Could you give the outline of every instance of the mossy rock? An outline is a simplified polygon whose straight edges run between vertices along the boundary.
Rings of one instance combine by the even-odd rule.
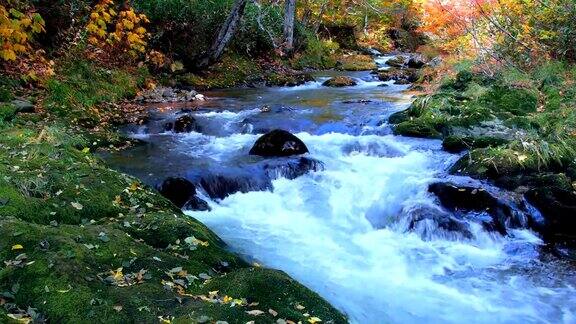
[[[509,141],[507,139],[495,137],[485,136],[476,137],[466,136],[449,136],[444,138],[443,143],[443,148],[447,151],[453,153],[458,153],[467,150],[480,148],[495,147],[503,145]]]
[[[437,129],[441,126],[435,121],[420,119],[413,120],[402,122],[394,127],[394,134],[397,135],[422,138],[442,138],[442,133]]]
[[[330,87],[346,87],[353,86],[357,85],[357,83],[353,78],[346,76],[338,76],[328,80],[323,83],[323,86]]]
[[[373,70],[377,68],[377,66],[372,56],[366,55],[352,54],[354,55],[345,55],[340,58],[337,63],[337,69],[345,71],[368,71]]]

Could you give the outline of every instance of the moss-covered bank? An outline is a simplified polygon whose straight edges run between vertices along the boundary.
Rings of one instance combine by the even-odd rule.
[[[320,297],[281,272],[250,265],[228,251],[223,242],[201,223],[187,216],[151,188],[145,186],[136,179],[107,168],[92,152],[99,147],[124,143],[111,126],[123,118],[114,108],[114,101],[133,96],[141,83],[143,73],[101,68],[85,61],[60,66],[57,77],[49,82],[46,90],[35,95],[42,98],[37,114],[18,114],[10,104],[0,107],[0,237],[0,258],[3,262],[0,273],[1,322],[22,318],[45,319],[52,323],[155,323],[165,319],[185,323],[226,321],[231,323],[260,322],[274,322],[279,319],[306,322],[315,316],[324,322],[345,323],[347,319]]]
[[[442,139],[445,150],[456,153],[467,151],[451,168],[451,173],[489,180],[498,186],[523,194],[526,201],[539,210],[543,217],[530,217],[529,226],[540,234],[546,242],[576,248],[575,214],[576,208],[576,108],[576,89],[574,85],[576,74],[574,67],[558,63],[552,63],[528,74],[512,70],[502,71],[492,78],[462,70],[455,78],[449,79],[433,94],[418,98],[409,109],[392,115],[388,121],[394,125],[394,132],[399,135]]]
[[[488,77],[466,71],[461,72],[454,78],[447,80],[436,93],[418,98],[408,110],[392,115],[389,120],[394,126],[395,133],[401,135],[443,139],[444,149],[453,152],[470,151],[452,168],[454,173],[469,175],[474,177],[495,179],[512,176],[546,172],[567,173],[570,177],[574,176],[573,169],[576,156],[576,109],[576,91],[573,85],[575,74],[574,70],[560,63],[543,67],[532,74],[526,74],[515,71],[505,71],[494,77]]]

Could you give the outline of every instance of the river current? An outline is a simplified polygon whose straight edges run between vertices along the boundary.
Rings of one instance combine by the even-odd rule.
[[[407,107],[413,99],[405,90],[409,87],[376,81],[369,72],[322,72],[316,75],[317,81],[290,88],[286,87],[224,90],[205,93],[210,99],[191,112],[201,127],[200,131],[187,134],[149,131],[150,126],[131,127],[127,131],[133,136],[148,143],[107,157],[112,165],[153,185],[170,176],[183,176],[195,182],[209,175],[245,179],[248,188],[223,199],[211,199],[200,189],[200,195],[210,204],[211,212],[185,212],[210,227],[235,251],[251,262],[282,270],[323,297],[348,316],[351,323],[576,323],[576,273],[571,265],[546,253],[538,236],[528,229],[510,229],[506,236],[487,230],[471,217],[464,219],[469,229],[468,235],[441,230],[435,221],[417,218],[423,213],[447,214],[428,187],[432,182],[445,181],[482,187],[503,197],[509,194],[485,184],[465,177],[450,176],[447,170],[460,157],[443,151],[440,141],[393,136],[386,117]],[[273,178],[266,186],[259,181],[264,175],[259,167],[264,159],[247,155],[250,148],[261,134],[276,128],[288,130],[301,139],[309,148],[309,157],[322,162],[322,168],[291,180],[284,177]],[[336,88],[322,87],[322,82],[332,75],[348,75],[359,81],[356,87]],[[182,107],[157,112],[152,124],[175,117]],[[383,69],[386,56],[377,60]]]

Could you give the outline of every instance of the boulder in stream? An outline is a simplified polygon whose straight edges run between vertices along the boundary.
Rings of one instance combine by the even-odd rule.
[[[542,220],[533,219],[531,223],[532,227],[543,236],[546,241],[556,242],[571,241],[576,243],[576,193],[573,191],[555,187],[540,187],[529,190],[525,196],[528,202],[539,210],[543,218]]]
[[[405,84],[417,82],[420,77],[420,72],[415,69],[398,69],[394,68],[394,69],[385,70],[378,73],[378,79],[385,82],[393,80],[397,84]]]
[[[211,174],[206,176],[205,176],[200,180],[200,184],[206,193],[213,199],[223,199],[235,193],[240,192],[245,193],[253,191],[265,191],[273,189],[271,181],[266,177],[260,177],[247,174],[228,175],[220,174]]]
[[[507,232],[507,226],[517,227],[521,226],[520,222],[517,218],[511,206],[498,199],[482,188],[461,186],[450,183],[434,183],[429,186],[429,192],[434,193],[438,198],[443,207],[452,212],[462,212],[466,213],[470,212],[485,213],[489,214],[492,219],[491,224],[485,224],[485,227],[496,230],[504,236]]]
[[[303,157],[293,158],[271,160],[264,165],[264,169],[267,175],[271,179],[275,179],[283,177],[291,180],[309,173],[324,170],[324,164],[320,161],[311,158]]]
[[[328,80],[323,83],[323,86],[332,87],[342,87],[353,86],[357,85],[357,83],[353,78],[346,76],[338,76]]]
[[[400,68],[404,66],[406,62],[406,61],[405,57],[399,55],[395,57],[390,59],[385,62],[386,64],[392,67]]]
[[[165,124],[165,131],[172,131],[176,133],[189,133],[198,130],[199,128],[196,121],[192,116],[188,115],[184,115],[177,118],[174,122],[170,122]]]
[[[157,188],[160,193],[166,198],[168,199],[178,207],[186,210],[203,211],[210,210],[208,203],[196,196],[196,188],[194,184],[185,178],[173,177],[169,177],[162,182]]]
[[[177,206],[181,208],[188,202],[191,197],[195,196],[196,190],[195,185],[186,179],[174,177],[169,177],[162,182],[157,188],[160,193],[166,198],[173,202]]]
[[[286,131],[277,129],[270,132],[264,135],[258,139],[248,154],[266,157],[284,157],[304,154],[309,152],[305,144],[298,138],[292,134]]]
[[[407,65],[408,68],[420,69],[424,67],[427,63],[426,64],[426,59],[421,55],[414,55],[408,60]]]

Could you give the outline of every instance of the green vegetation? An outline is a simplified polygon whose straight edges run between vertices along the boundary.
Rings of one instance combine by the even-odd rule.
[[[65,59],[57,72],[57,76],[47,81],[47,94],[44,105],[49,111],[60,117],[71,118],[72,123],[80,122],[88,126],[94,126],[101,121],[103,113],[95,107],[102,108],[101,104],[109,104],[125,98],[133,97],[144,82],[147,75],[145,68],[131,72],[115,68],[104,68],[86,60],[69,58]]]
[[[70,323],[105,322],[127,323],[137,319],[146,322],[158,321],[158,316],[200,321],[205,318],[212,320],[273,321],[277,318],[305,321],[304,313],[337,323],[346,323],[345,318],[318,296],[278,271],[251,267],[229,252],[217,236],[199,222],[182,214],[180,210],[135,179],[107,168],[86,149],[92,145],[88,139],[59,124],[28,127],[25,115],[0,128],[0,233],[5,239],[0,242],[0,256],[7,264],[0,271],[0,287],[6,302],[16,304],[9,312],[15,314],[31,307],[50,321]],[[246,311],[261,310],[263,315],[251,315]],[[268,309],[278,312],[275,316]]]
[[[555,63],[541,67],[530,74],[522,73],[517,70],[504,70],[496,76],[491,78],[465,71],[459,73],[456,77],[446,81],[435,94],[419,98],[408,110],[394,115],[389,120],[395,125],[396,134],[411,136],[443,138],[445,148],[452,151],[472,150],[453,167],[453,172],[481,178],[496,178],[536,172],[566,172],[573,164],[576,157],[576,116],[574,110],[576,102],[576,92],[573,86],[576,71],[567,65]]]

